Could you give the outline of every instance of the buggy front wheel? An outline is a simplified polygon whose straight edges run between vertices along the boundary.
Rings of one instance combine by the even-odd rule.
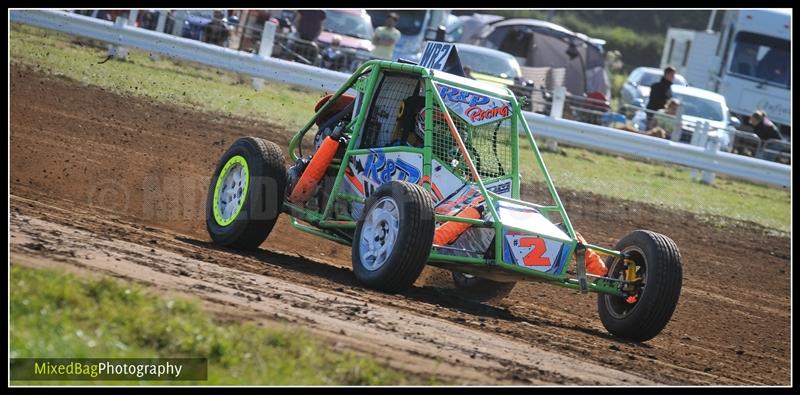
[[[610,260],[608,277],[623,280],[628,263],[635,265],[636,278],[640,280],[634,291],[625,296],[616,296],[605,294],[598,295],[598,308],[600,319],[607,330],[614,335],[636,341],[645,341],[651,339],[660,333],[670,320],[678,302],[682,284],[682,268],[680,252],[674,242],[666,236],[646,230],[637,230],[627,235],[617,243],[615,249],[622,252],[628,256],[628,261],[618,258]]]
[[[354,274],[360,282],[370,287],[388,292],[399,292],[411,286],[419,276],[425,266],[431,250],[435,227],[433,201],[430,193],[418,185],[400,181],[392,181],[382,185],[367,199],[363,216],[357,223],[352,250],[352,261]]]
[[[212,177],[208,191],[206,207],[206,224],[209,235],[216,244],[243,250],[255,249],[265,240],[274,226],[281,211],[286,183],[286,173],[282,151],[276,144],[256,137],[239,138],[223,155]]]

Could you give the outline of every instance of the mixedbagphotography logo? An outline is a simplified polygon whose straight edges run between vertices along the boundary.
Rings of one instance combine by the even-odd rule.
[[[170,358],[130,359],[76,358],[72,359],[62,358],[12,358],[11,363],[11,380],[117,380],[153,380],[166,381],[207,380],[207,358]]]

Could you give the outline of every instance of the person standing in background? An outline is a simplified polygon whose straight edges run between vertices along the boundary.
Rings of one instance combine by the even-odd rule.
[[[672,96],[671,85],[677,70],[672,65],[665,68],[662,78],[651,86],[647,109],[653,111],[658,111],[665,107],[666,103]],[[653,127],[650,124],[653,114],[648,112],[647,117],[648,123],[648,127]]]
[[[401,36],[401,32],[395,27],[399,19],[399,15],[393,12],[388,14],[385,22],[385,26],[380,26],[375,30],[373,38],[373,43],[375,47],[372,52],[375,57],[387,60],[392,60],[392,57],[396,43],[398,42]]]
[[[224,12],[216,9],[213,13],[212,21],[204,27],[204,41],[216,45],[225,47],[230,34],[223,20],[225,17]]]
[[[298,10],[294,23],[299,37],[303,40],[314,42],[318,38],[322,31],[323,23],[326,17],[325,11],[321,10]]]

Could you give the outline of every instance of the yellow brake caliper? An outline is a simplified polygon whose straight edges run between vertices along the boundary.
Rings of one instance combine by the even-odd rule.
[[[626,263],[625,280],[629,284],[630,284],[638,280],[636,273],[636,266],[635,262],[627,258],[623,260]],[[626,298],[627,302],[631,304],[635,303],[638,299],[638,295],[631,295]],[[634,285],[627,285],[624,290],[628,292],[635,290]]]

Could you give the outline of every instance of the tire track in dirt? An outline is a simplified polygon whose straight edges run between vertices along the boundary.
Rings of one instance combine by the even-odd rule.
[[[11,194],[22,198],[12,200],[12,209],[28,210],[26,215],[98,234],[158,248],[215,265],[279,279],[325,292],[336,292],[400,311],[449,321],[460,328],[481,331],[582,360],[632,372],[666,384],[789,384],[790,269],[788,239],[752,223],[730,222],[722,228],[689,213],[569,191],[560,192],[575,227],[596,244],[611,245],[632,229],[646,228],[671,236],[680,247],[684,266],[684,292],[671,322],[657,338],[645,343],[628,343],[609,336],[597,318],[595,296],[535,283],[519,284],[506,300],[496,305],[473,304],[456,297],[436,269],[426,269],[427,277],[403,295],[386,295],[359,287],[349,270],[350,249],[297,232],[282,218],[260,251],[252,254],[236,254],[209,244],[203,221],[207,181],[219,156],[238,136],[258,135],[285,146],[292,133],[267,123],[196,112],[118,94],[37,73],[34,69],[11,65]],[[526,189],[526,196],[541,193],[535,186]],[[99,181],[112,181],[111,188]]]
[[[325,337],[349,344],[353,348],[377,354],[396,366],[416,371],[461,383],[595,384],[655,384],[647,379],[594,364],[578,361],[510,339],[459,326],[449,321],[403,311],[371,302],[367,299],[335,291],[316,289],[280,279],[212,264],[169,251],[156,243],[146,244],[130,242],[108,234],[102,235],[50,222],[40,218],[48,213],[31,216],[21,213],[42,206],[30,201],[21,202],[14,196],[16,209],[25,206],[24,210],[15,210],[11,215],[12,239],[11,247],[14,263],[58,268],[54,261],[76,266],[95,273],[101,273],[142,283],[165,290],[191,294],[211,302],[252,311],[252,319],[280,319],[314,329]],[[96,220],[87,216],[81,224],[90,226]],[[137,237],[149,237],[148,231],[138,230]]]

